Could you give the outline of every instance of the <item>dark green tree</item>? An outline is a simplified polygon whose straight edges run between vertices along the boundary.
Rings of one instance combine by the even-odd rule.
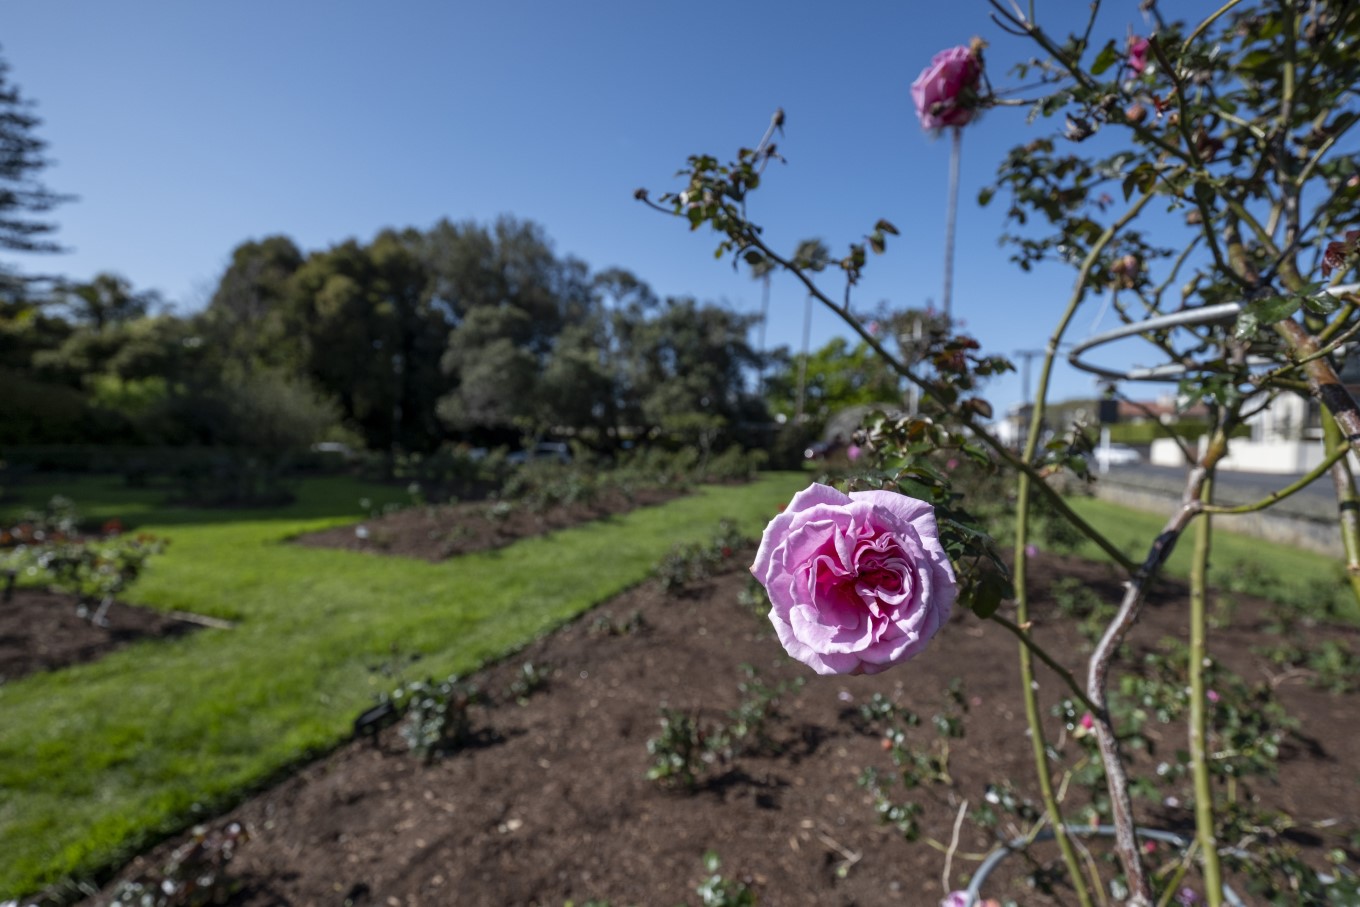
[[[49,162],[44,153],[47,144],[35,134],[41,121],[32,111],[33,105],[9,79],[9,65],[0,58],[0,249],[17,252],[55,252],[61,247],[49,237],[57,226],[42,216],[70,197],[52,192],[37,178]],[[7,265],[0,265],[0,294],[9,298],[21,293],[31,278],[21,278]]]
[[[87,325],[97,332],[101,332],[113,324],[123,323],[144,317],[161,304],[161,296],[155,291],[136,292],[129,281],[122,276],[106,272],[98,274],[90,282],[67,285],[57,295],[70,317],[78,323]]]
[[[248,367],[254,363],[283,368],[302,369],[302,340],[305,326],[289,303],[289,281],[304,263],[304,255],[288,236],[274,235],[257,241],[252,239],[236,247],[208,305],[205,329],[212,343],[231,359]]]

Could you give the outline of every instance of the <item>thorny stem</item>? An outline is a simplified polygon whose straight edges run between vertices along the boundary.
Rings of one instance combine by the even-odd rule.
[[[1083,907],[1090,903],[1080,864],[1064,825],[1059,804],[1053,793],[1050,768],[1040,715],[1031,651],[1027,645],[1022,645],[1019,652],[1021,683],[1040,792],[1071,880]],[[1038,447],[1049,380],[1062,338],[1087,293],[1090,273],[1100,256],[1121,229],[1139,214],[1155,193],[1155,187],[1145,192],[1124,214],[1107,228],[1088,251],[1077,276],[1072,296],[1049,341],[1039,379],[1023,459],[1027,463],[1033,463]],[[1015,558],[1014,577],[1017,629],[1026,634],[1029,621],[1026,548],[1028,541],[1030,494],[1035,480],[1027,473],[1021,473],[1017,487]],[[1138,861],[1136,845],[1127,856],[1121,852],[1121,859]],[[1089,707],[1094,707],[1096,699],[1082,697]],[[1048,489],[1047,483],[1039,477],[1038,486]]]
[[[1116,842],[1133,896],[1129,904],[1147,905],[1151,903],[1150,886],[1139,856],[1133,830],[1132,805],[1126,769],[1108,712],[1106,694],[1109,670],[1113,657],[1138,618],[1146,592],[1172,551],[1181,534],[1201,508],[1200,493],[1210,470],[1227,450],[1220,433],[1211,443],[1202,461],[1190,471],[1181,503],[1153,542],[1142,565],[1129,581],[1118,611],[1092,655],[1089,664],[1087,692],[1096,707],[1094,726],[1106,771],[1113,825],[1116,829]],[[1126,853],[1133,859],[1124,860]]]
[[[1222,877],[1215,835],[1214,813],[1207,754],[1207,692],[1205,687],[1204,670],[1207,658],[1207,624],[1206,607],[1208,563],[1211,544],[1211,517],[1205,515],[1196,526],[1190,581],[1190,636],[1188,675],[1190,687],[1189,744],[1195,801],[1196,837],[1202,852],[1203,874],[1209,907],[1222,907]],[[1208,505],[1212,496],[1212,466],[1207,471],[1197,499]]]
[[[1020,642],[1063,680],[1088,710],[1094,709],[1094,706],[1072,672],[1053,659],[1041,646],[1034,642],[1026,627],[1015,623],[998,614],[993,614],[990,619],[999,624],[1015,636]]]
[[[1103,252],[1123,228],[1139,214],[1155,194],[1155,187],[1145,192],[1124,214],[1107,228],[1092,246],[1082,263],[1067,308],[1050,338],[1040,373],[1024,456],[1025,462],[1032,462],[1037,450],[1049,383],[1060,343],[1078,308],[1088,292],[1090,273]],[[1037,693],[1029,650],[1022,647],[1020,655],[1022,684],[1038,776],[1047,810],[1075,888],[1084,905],[1088,896],[1079,875],[1080,867],[1066,833],[1056,799],[1052,798],[1046,749],[1038,716]],[[1029,620],[1025,568],[1031,477],[1022,473],[1017,486],[1015,577],[1017,622],[1023,627]],[[1121,817],[1117,812],[1113,818],[1120,831],[1117,837],[1119,857],[1131,882],[1141,882],[1131,888],[1137,896],[1142,891],[1148,901],[1150,896],[1134,836],[1131,809]],[[1084,700],[1096,715],[1104,714],[1104,677],[1099,697],[1088,685],[1088,695]],[[1039,484],[1046,489],[1047,483],[1040,480]]]

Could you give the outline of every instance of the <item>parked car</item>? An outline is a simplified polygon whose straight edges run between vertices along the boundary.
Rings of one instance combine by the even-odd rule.
[[[1142,457],[1138,450],[1128,445],[1120,443],[1112,443],[1107,446],[1097,445],[1091,456],[1096,464],[1103,467],[1132,464],[1141,462]]]
[[[553,461],[563,464],[571,463],[572,457],[569,446],[563,442],[540,442],[530,448],[510,453],[506,459],[507,463],[514,465],[520,465],[532,461]]]

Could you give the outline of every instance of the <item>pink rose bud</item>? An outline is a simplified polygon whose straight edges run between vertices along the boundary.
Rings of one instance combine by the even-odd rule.
[[[1039,553],[1039,548],[1033,544],[1027,544],[1025,547],[1025,553],[1026,557],[1031,558],[1036,557]]]
[[[940,907],[973,907],[973,901],[966,891],[954,891],[949,893],[946,897],[939,902]]]
[[[959,46],[938,52],[910,87],[915,108],[923,128],[938,130],[947,127],[962,127],[972,120],[979,105],[979,91],[982,74],[981,60],[967,47]]]
[[[1131,74],[1138,77],[1146,70],[1150,48],[1150,43],[1146,38],[1139,37],[1129,40],[1127,64]]]
[[[1079,722],[1081,727],[1082,728],[1089,731],[1094,728],[1094,720],[1092,714],[1088,712],[1083,715]]]
[[[933,507],[922,501],[886,490],[844,493],[816,482],[794,496],[787,509],[766,526],[751,571],[767,591],[772,605],[769,615],[777,635],[788,654],[822,674],[874,674],[917,655],[948,620],[957,593],[954,572],[940,542]]]
[[[1212,703],[1217,703],[1220,701],[1221,697],[1217,691],[1211,689],[1206,692],[1206,698]]]

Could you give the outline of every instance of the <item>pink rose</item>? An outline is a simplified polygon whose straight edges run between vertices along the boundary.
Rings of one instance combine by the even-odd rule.
[[[1141,76],[1147,66],[1150,43],[1146,38],[1139,37],[1129,40],[1127,64],[1130,71],[1134,76]]]
[[[770,618],[787,653],[822,674],[873,674],[918,654],[947,620],[957,592],[953,570],[939,540],[933,506],[917,499],[882,490],[846,494],[816,482],[795,495],[785,511],[773,519],[765,529],[751,571],[766,589],[772,604]]]
[[[960,127],[972,121],[978,102],[978,91],[982,73],[981,63],[968,47],[958,46],[937,53],[929,65],[911,85],[911,94],[922,127],[928,129],[942,129],[946,127]]]
[[[943,899],[939,903],[939,907],[972,907],[972,899],[966,891],[952,891]]]

